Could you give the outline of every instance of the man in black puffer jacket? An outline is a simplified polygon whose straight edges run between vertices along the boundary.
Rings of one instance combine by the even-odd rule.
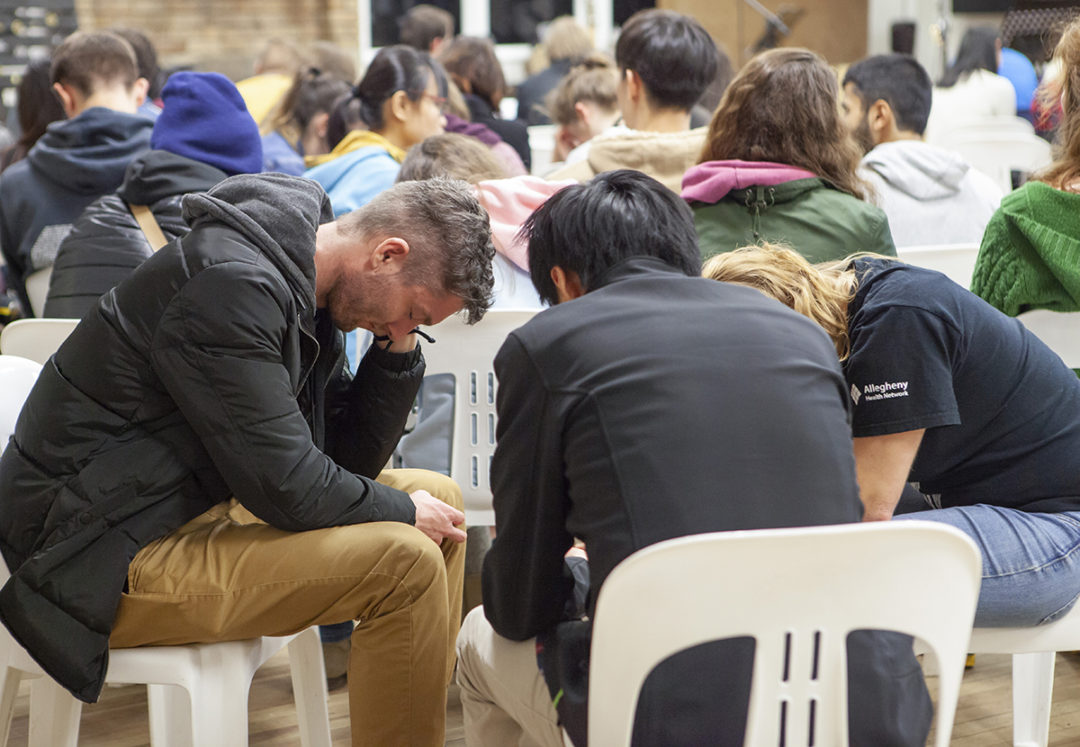
[[[12,576],[0,591],[0,617],[15,637],[56,680],[86,702],[97,699],[111,647],[225,640],[290,633],[310,626],[355,620],[349,680],[353,745],[443,745],[446,694],[461,606],[464,551],[460,492],[447,477],[420,471],[380,472],[400,435],[425,368],[413,327],[438,322],[462,308],[477,320],[490,303],[493,249],[487,215],[464,183],[441,179],[398,185],[335,222],[328,198],[314,181],[274,174],[230,177],[207,193],[184,198],[184,217],[192,231],[164,247],[102,298],[44,367],[0,460],[0,551]],[[351,380],[344,362],[342,329],[369,328],[377,338]]]
[[[262,151],[260,133],[234,84],[219,73],[178,72],[171,76],[161,95],[166,108],[155,122],[150,142],[151,149],[130,163],[119,191],[97,199],[83,211],[58,249],[43,316],[57,318],[81,318],[93,307],[98,298],[121,281],[154,252],[149,240],[134,216],[132,205],[148,208],[167,242],[188,231],[181,215],[181,199],[186,193],[204,192],[228,176],[262,171]]]

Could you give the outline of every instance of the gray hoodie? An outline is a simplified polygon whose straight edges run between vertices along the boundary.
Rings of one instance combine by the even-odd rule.
[[[994,180],[968,165],[958,154],[920,141],[904,140],[879,144],[863,158],[859,173],[873,188],[872,201],[887,214],[896,247],[966,243],[977,245],[981,240],[986,225],[1000,203],[1003,194]]]

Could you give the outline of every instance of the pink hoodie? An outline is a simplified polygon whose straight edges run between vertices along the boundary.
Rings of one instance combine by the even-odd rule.
[[[778,163],[759,161],[724,160],[705,162],[691,168],[685,173],[682,182],[682,196],[685,200],[706,203],[716,203],[734,189],[743,189],[753,186],[771,186],[790,181],[808,178],[816,178],[816,174],[797,167]]]
[[[548,181],[536,176],[524,175],[504,179],[481,181],[475,187],[479,201],[489,213],[494,245],[497,251],[527,273],[528,269],[527,244],[517,239],[517,233],[526,219],[552,195],[564,188],[579,183],[575,180]]]

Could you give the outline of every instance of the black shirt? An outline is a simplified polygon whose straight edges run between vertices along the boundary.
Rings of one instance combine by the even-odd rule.
[[[859,438],[927,428],[909,477],[936,508],[981,503],[1033,511],[1080,510],[1080,471],[1075,460],[1080,451],[1080,381],[1063,361],[1015,319],[1006,316],[941,274],[890,260],[864,259],[853,262],[860,284],[848,312],[851,353],[843,367],[853,405],[853,435]]]

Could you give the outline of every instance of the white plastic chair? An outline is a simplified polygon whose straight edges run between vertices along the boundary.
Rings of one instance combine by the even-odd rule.
[[[846,639],[848,632],[860,629],[893,630],[917,636],[939,655],[942,665],[935,744],[944,747],[949,740],[980,583],[981,560],[975,544],[959,530],[938,523],[913,521],[787,529],[723,532],[689,536],[652,545],[626,558],[607,578],[599,592],[594,620],[589,681],[589,743],[612,746],[629,745],[639,690],[649,672],[672,653],[709,641],[745,635],[757,639],[745,745],[793,744],[847,745]],[[780,734],[782,707],[786,713],[786,735]]]
[[[0,353],[7,355],[15,355],[44,364],[76,327],[80,320],[76,319],[20,319],[7,324],[0,333]]]
[[[25,279],[25,286],[30,303],[32,312],[35,317],[42,317],[48,293],[52,270],[52,265],[32,273]]]
[[[474,526],[493,526],[495,522],[489,475],[490,462],[495,448],[496,415],[495,400],[497,385],[493,368],[494,357],[510,332],[524,324],[536,314],[535,310],[497,310],[490,310],[478,324],[469,327],[461,316],[455,315],[429,330],[438,343],[423,346],[427,376],[446,373],[454,375],[454,412],[450,467],[450,475],[460,487],[463,494],[467,524]]]
[[[1036,134],[1030,123],[1019,117],[1001,117],[988,120],[966,123],[943,132],[935,144],[956,151],[972,166],[994,179],[1006,193],[1012,191],[1011,171],[1015,170],[1032,173],[1050,164],[1052,160],[1051,145]]]
[[[106,683],[148,684],[151,741],[155,746],[230,747],[247,744],[247,714],[248,692],[254,672],[279,650],[288,646],[301,741],[303,747],[331,747],[324,662],[317,629],[311,628],[297,635],[215,643],[110,650]],[[82,704],[48,676],[0,624],[0,747],[6,745],[16,696],[22,679],[31,677],[29,747],[76,747]],[[9,355],[0,355],[0,448],[6,447],[24,401],[42,368],[39,363]],[[0,560],[0,585],[6,582],[10,573]]]
[[[903,247],[897,247],[897,255],[900,260],[912,265],[941,272],[965,289],[969,289],[979,249],[978,244],[951,244],[947,245],[934,245]]]
[[[1017,318],[1033,333],[1064,360],[1068,367],[1080,370],[1080,312],[1057,312],[1041,309],[1021,313]]]
[[[531,154],[531,174],[544,177],[551,169],[556,142],[556,136],[558,125],[550,124],[543,125],[531,125],[527,127]]]

